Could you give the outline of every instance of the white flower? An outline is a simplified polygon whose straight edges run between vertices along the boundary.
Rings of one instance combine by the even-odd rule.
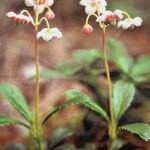
[[[102,13],[106,11],[106,8],[107,4],[106,0],[99,0],[99,5],[100,13]]]
[[[39,32],[37,34],[37,39],[42,38],[44,39],[42,40],[48,41],[52,40],[54,38],[61,38],[62,37],[62,33],[60,32],[58,28],[53,28],[49,30],[48,28],[45,28],[43,29]]]
[[[25,0],[25,2],[26,6],[31,7],[35,5],[35,0]]]
[[[122,12],[119,10],[115,10],[114,12],[108,11],[103,12],[102,15],[99,16],[96,21],[99,22],[104,22],[106,24],[111,24],[112,22],[116,22],[122,19],[123,17]]]
[[[38,10],[39,14],[43,13],[43,12],[47,6],[48,7],[49,7],[53,5],[54,1],[55,0],[41,0],[39,1]],[[26,6],[31,7],[33,7],[35,10],[37,5],[36,4],[36,0],[25,0],[25,2]]]
[[[21,14],[17,14],[11,11],[6,14],[9,18],[13,19],[16,23],[28,23],[33,21],[33,18],[30,16],[26,16]]]
[[[133,18],[128,18],[124,20],[119,21],[118,26],[120,28],[124,29],[125,30],[131,27],[135,27],[134,26],[138,27],[142,25],[143,20],[139,17],[134,17],[136,18],[131,19]]]
[[[101,13],[105,11],[106,9],[107,4],[106,0],[81,0],[79,4],[85,6],[85,11],[87,14],[91,14],[97,12],[95,11],[99,11]]]

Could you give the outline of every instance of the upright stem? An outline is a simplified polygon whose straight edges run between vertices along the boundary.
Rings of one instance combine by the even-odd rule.
[[[38,126],[39,122],[39,107],[40,95],[39,94],[40,90],[39,75],[39,56],[38,43],[35,35],[35,60],[36,74],[36,80],[35,95],[35,121],[36,125],[35,123],[36,129],[36,130],[40,130],[38,129],[39,127],[38,128],[39,124]],[[35,33],[36,35],[38,31],[38,27],[36,25],[35,29]]]
[[[114,116],[113,104],[112,93],[112,86],[111,82],[110,71],[108,63],[107,51],[106,44],[106,27],[107,26],[103,25],[102,34],[102,46],[104,53],[104,60],[106,72],[108,84],[109,92],[109,109],[110,115],[109,130],[109,135],[112,141],[113,140],[116,138],[116,124]]]
[[[36,77],[35,94],[35,99],[34,110],[34,114],[33,131],[33,135],[36,140],[37,146],[36,146],[37,148],[35,149],[40,150],[44,150],[43,138],[43,134],[41,118],[40,109],[39,102],[40,104],[40,83],[39,66],[39,55],[38,42],[36,36],[38,32],[39,21],[39,17],[38,8],[37,9],[39,2],[39,0],[37,0],[37,6],[35,12],[35,26],[34,24],[35,32],[35,63],[36,73]]]

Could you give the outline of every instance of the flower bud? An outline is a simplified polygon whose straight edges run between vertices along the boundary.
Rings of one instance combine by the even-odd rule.
[[[85,24],[82,29],[82,32],[86,34],[89,34],[93,32],[93,27],[91,25],[87,24]]]
[[[52,10],[48,10],[45,14],[45,17],[50,20],[50,19],[54,19],[55,17],[55,15],[53,11]]]

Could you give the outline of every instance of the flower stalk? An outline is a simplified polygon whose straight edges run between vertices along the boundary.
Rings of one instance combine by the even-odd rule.
[[[36,71],[35,76],[35,82],[36,80],[35,87],[34,104],[33,113],[32,126],[30,130],[31,137],[35,140],[34,141],[35,150],[44,150],[45,148],[45,146],[43,138],[43,131],[42,120],[41,115],[42,117],[42,112],[40,112],[40,77],[39,68],[40,70],[39,56],[38,39],[42,38],[42,39],[46,41],[50,41],[54,38],[61,38],[62,36],[62,34],[57,27],[52,28],[51,29],[48,20],[49,19],[53,19],[55,16],[54,12],[49,8],[54,4],[54,1],[52,0],[29,0],[25,0],[25,3],[27,7],[32,7],[34,11],[34,17],[31,16],[30,12],[27,11],[29,10],[23,10],[18,14],[15,13],[11,11],[6,14],[9,18],[13,20],[16,24],[30,24],[34,27],[35,33],[35,45],[34,49],[35,55],[35,67]],[[42,29],[43,30],[39,31],[39,27],[43,21],[45,22],[47,27]],[[45,17],[40,17],[43,13]],[[24,124],[21,125],[23,125],[28,128],[30,128]],[[49,10],[45,13],[45,9]]]
[[[39,65],[39,54],[38,41],[36,35],[37,37],[39,22],[39,15],[38,10],[36,7],[35,14],[35,26],[34,24],[35,32],[35,62],[36,74],[36,78],[35,93],[35,97],[34,112],[33,129],[33,135],[37,142],[37,147],[36,149],[40,150],[44,150],[43,137],[43,132],[41,120],[40,105],[40,82]],[[38,8],[39,1],[40,0],[37,0],[37,6]]]
[[[108,83],[109,93],[109,109],[110,115],[109,130],[109,136],[112,141],[116,139],[117,136],[116,129],[117,126],[116,125],[114,113],[113,106],[112,90],[112,86],[110,74],[110,71],[108,63],[107,49],[106,44],[106,25],[103,24],[102,33],[102,47],[104,54],[104,61],[106,73]],[[101,29],[101,26],[100,27]]]

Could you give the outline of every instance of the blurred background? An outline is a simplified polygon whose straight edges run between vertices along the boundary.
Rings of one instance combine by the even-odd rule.
[[[10,20],[6,16],[7,12],[12,11],[18,13],[24,8],[32,12],[31,8],[26,8],[24,4],[24,0],[7,0],[3,1],[1,0],[0,3],[0,66],[0,82],[9,82],[14,84],[22,90],[32,108],[32,104],[33,106],[34,82],[29,78],[30,72],[34,71],[34,29],[29,25],[23,25],[17,26]],[[54,68],[58,64],[63,63],[67,60],[68,61],[72,60],[71,52],[77,49],[83,49],[96,48],[100,49],[101,43],[101,34],[93,19],[91,19],[91,24],[94,28],[94,33],[90,35],[84,35],[81,31],[83,25],[84,25],[86,16],[84,12],[84,8],[78,4],[80,0],[55,0],[55,3],[51,9],[55,12],[56,18],[50,22],[51,27],[58,27],[63,34],[63,39],[55,39],[50,42],[39,40],[40,54],[40,63],[43,68]],[[129,0],[125,1],[117,0],[108,0],[108,7],[114,10],[117,8],[129,12],[133,17],[138,16],[142,17],[144,21],[143,26],[137,29],[133,30],[124,31],[120,29],[109,29],[107,35],[118,39],[124,43],[130,55],[134,57],[138,57],[142,55],[150,55],[150,48],[149,44],[150,36],[150,0]],[[63,100],[63,92],[69,88],[78,88],[90,93],[89,89],[77,81],[57,80],[49,80],[41,82],[41,109],[45,114],[53,105],[58,104]],[[65,126],[69,124],[72,128],[81,126],[80,122],[84,113],[77,107],[69,109],[61,114],[61,119],[56,117],[52,118],[52,121],[48,124],[49,130],[46,129],[47,137],[49,136],[53,129],[59,126]],[[24,136],[27,135],[26,130],[19,127],[9,127],[7,128],[0,128],[0,144],[2,145],[6,143],[19,142],[24,142]],[[12,107],[5,101],[1,97],[0,102],[0,114],[14,115],[20,117]],[[149,115],[146,120],[150,122],[150,109],[148,106]],[[75,118],[72,121],[71,118]]]

